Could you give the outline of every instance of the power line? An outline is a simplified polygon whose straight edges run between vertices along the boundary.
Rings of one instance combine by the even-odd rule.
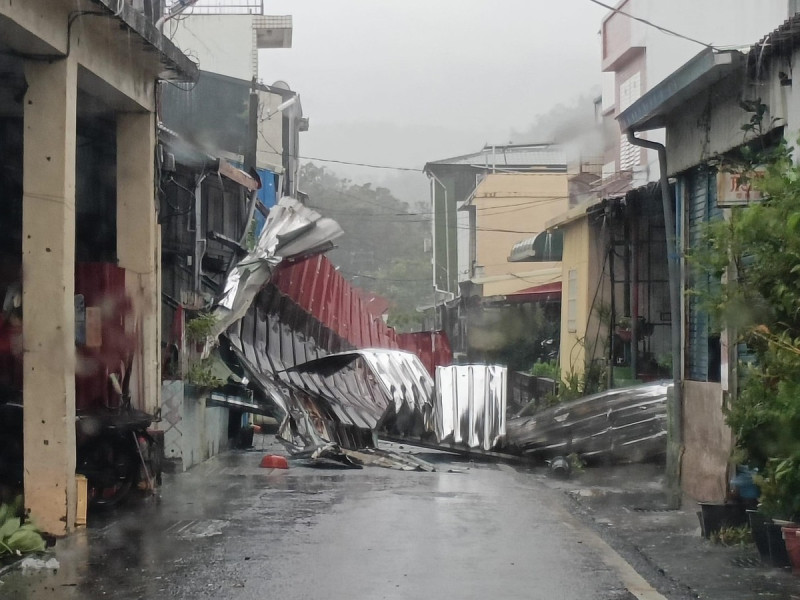
[[[332,159],[328,159],[302,156],[296,156],[296,158],[313,161],[326,162],[347,165],[365,167],[378,169],[382,169],[404,171],[417,172],[422,173],[424,169],[416,168],[381,165],[379,165],[366,163],[354,162]]]
[[[703,46],[707,48],[713,48],[715,46],[687,36],[670,29],[663,27],[643,18],[631,14],[616,8],[598,0],[588,0],[591,2],[607,9],[654,28],[662,32]]]
[[[380,169],[404,171],[417,172],[422,173],[423,169],[416,168],[381,165],[332,159],[328,159],[295,155],[287,155],[287,158],[293,158],[312,161],[324,162]],[[266,137],[263,132],[259,131],[259,134],[274,153],[280,156],[284,156],[284,153],[273,146]]]
[[[513,207],[528,207],[545,204],[568,199],[570,196],[494,196],[488,199],[505,198],[512,198],[516,199],[526,197],[531,199],[523,202],[493,206],[476,207],[476,211],[480,211],[485,216],[489,216],[525,210],[526,209]],[[309,205],[310,208],[338,215],[368,218],[378,217],[383,218],[412,216],[419,217],[432,217],[434,211],[416,212],[396,212],[364,213],[339,210],[323,206]],[[370,200],[360,198],[334,190],[338,194],[384,208],[386,207]],[[421,222],[429,222],[430,218],[423,221],[400,221],[400,223]],[[484,213],[481,211],[494,211]]]

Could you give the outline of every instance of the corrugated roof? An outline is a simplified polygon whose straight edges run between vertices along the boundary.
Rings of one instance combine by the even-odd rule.
[[[785,52],[791,53],[800,46],[800,13],[797,13],[773,31],[765,36],[751,47],[748,57],[748,63],[751,68],[756,68],[764,63],[763,61],[773,55]]]
[[[429,162],[426,166],[425,171],[431,165],[460,165],[481,167],[481,168],[494,166],[498,168],[509,167],[513,168],[550,167],[554,170],[566,170],[567,159],[565,151],[559,146],[552,144],[530,144],[526,145],[516,145],[486,146],[478,152]]]

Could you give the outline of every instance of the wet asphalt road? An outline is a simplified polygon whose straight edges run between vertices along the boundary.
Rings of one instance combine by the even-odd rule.
[[[91,518],[90,527],[58,543],[56,554],[62,566],[56,574],[23,575],[16,570],[1,578],[0,598],[39,599],[116,598],[207,598],[307,600],[456,598],[602,600],[629,600],[631,579],[591,532],[568,515],[561,496],[541,484],[540,477],[500,464],[469,463],[445,454],[425,453],[418,456],[437,463],[438,472],[403,472],[374,467],[357,470],[321,469],[295,464],[287,471],[258,469],[262,451],[231,452],[215,458],[185,474],[166,477],[159,501],[136,502],[115,514]]]

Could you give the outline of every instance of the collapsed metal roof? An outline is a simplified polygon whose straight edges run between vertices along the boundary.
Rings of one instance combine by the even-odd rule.
[[[666,453],[667,425],[666,401],[671,382],[660,381],[626,388],[612,389],[545,409],[531,416],[512,419],[507,422],[507,442],[510,450],[530,457],[545,458],[575,454],[590,460],[608,459],[623,462],[638,462],[662,456]]]

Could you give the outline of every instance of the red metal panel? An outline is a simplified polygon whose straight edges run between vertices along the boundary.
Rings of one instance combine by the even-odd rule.
[[[290,267],[290,274],[289,291],[288,296],[296,301],[300,296],[302,285],[302,277],[303,261],[300,262],[292,263]]]
[[[313,286],[313,280],[314,276],[311,267],[313,260],[307,259],[298,264],[300,279],[298,286],[296,300],[299,306],[307,312],[310,312],[311,302],[310,294]]]
[[[442,331],[428,331],[415,333],[397,334],[400,349],[408,351],[417,355],[431,374],[434,375],[436,366],[446,366],[452,364],[452,351],[446,334]]]
[[[370,336],[370,323],[372,319],[372,314],[368,311],[366,302],[360,296],[358,304],[360,312],[360,332],[361,341],[360,339],[361,346],[359,347],[365,348],[373,346]]]
[[[320,290],[324,284],[324,282],[321,276],[321,255],[317,255],[313,259],[308,261],[312,266],[313,275],[309,283],[310,284],[309,293],[309,304],[308,308],[309,312],[319,320],[321,316],[319,310],[320,305],[319,298]]]
[[[83,295],[86,308],[98,308],[100,313],[101,346],[94,348],[83,346],[77,347],[76,386],[76,410],[83,411],[117,406],[119,400],[112,391],[109,380],[110,373],[115,372],[121,376],[125,365],[130,363],[133,354],[142,351],[135,333],[125,332],[125,319],[130,315],[131,307],[125,290],[125,270],[111,263],[77,263],[75,269],[75,293]]]
[[[339,334],[346,340],[350,341],[350,334],[352,329],[350,309],[351,307],[351,289],[345,280],[341,282],[340,289],[340,295],[337,310],[341,317]]]

